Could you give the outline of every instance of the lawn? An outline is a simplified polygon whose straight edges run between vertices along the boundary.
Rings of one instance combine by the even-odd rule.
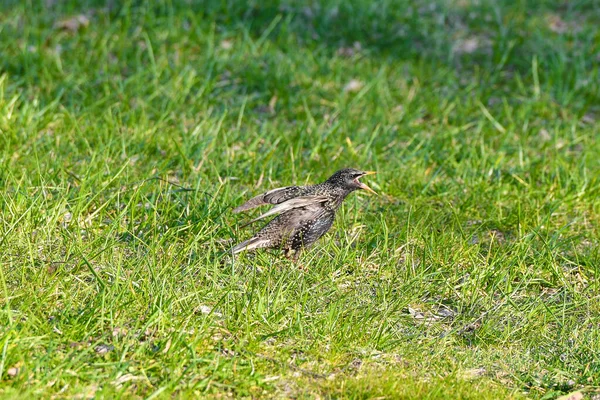
[[[255,1],[4,1],[0,6],[0,398],[267,398],[548,399],[579,391],[588,399],[600,396],[600,33],[600,4],[596,1],[389,0]],[[275,252],[263,251],[233,259],[226,252],[261,226],[239,228],[254,215],[232,214],[231,209],[254,195],[279,186],[320,182],[344,166],[379,172],[365,181],[380,194],[353,193],[345,202],[330,233],[301,257],[302,270]]]

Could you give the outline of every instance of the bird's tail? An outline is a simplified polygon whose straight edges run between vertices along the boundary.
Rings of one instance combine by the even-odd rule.
[[[253,250],[259,248],[267,247],[269,243],[268,239],[254,237],[238,244],[231,249],[231,253],[234,255],[243,251],[249,250]]]

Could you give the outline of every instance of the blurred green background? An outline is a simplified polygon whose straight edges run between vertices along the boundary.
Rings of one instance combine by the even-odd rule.
[[[598,251],[599,230],[600,4],[595,1],[154,1],[7,1],[0,4],[0,290],[0,395],[5,397],[154,398],[201,396],[299,398],[552,398],[578,390],[593,399],[600,382]],[[379,171],[369,182],[380,196],[353,195],[346,202],[330,234],[301,259],[307,270],[299,271],[276,253],[263,252],[232,262],[223,252],[252,233],[236,227],[250,217],[230,214],[231,207],[272,187],[319,182],[343,166]]]

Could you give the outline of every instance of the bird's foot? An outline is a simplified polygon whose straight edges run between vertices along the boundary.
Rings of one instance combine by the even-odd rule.
[[[305,270],[305,268],[302,264],[298,262],[300,254],[300,251],[289,250],[284,253],[285,258],[292,262],[293,265],[298,267],[299,270]]]
[[[300,255],[300,251],[296,251],[291,254],[286,254],[286,258],[293,262],[291,263],[295,266],[301,271],[306,270],[305,266],[301,263],[299,261]]]

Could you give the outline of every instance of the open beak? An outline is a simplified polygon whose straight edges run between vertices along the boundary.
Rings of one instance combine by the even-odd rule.
[[[362,182],[361,183],[358,179],[362,178],[363,176],[376,174],[376,171],[365,171],[362,176],[356,179],[357,183],[358,183],[360,188],[377,195],[377,193],[372,189],[368,186]]]

